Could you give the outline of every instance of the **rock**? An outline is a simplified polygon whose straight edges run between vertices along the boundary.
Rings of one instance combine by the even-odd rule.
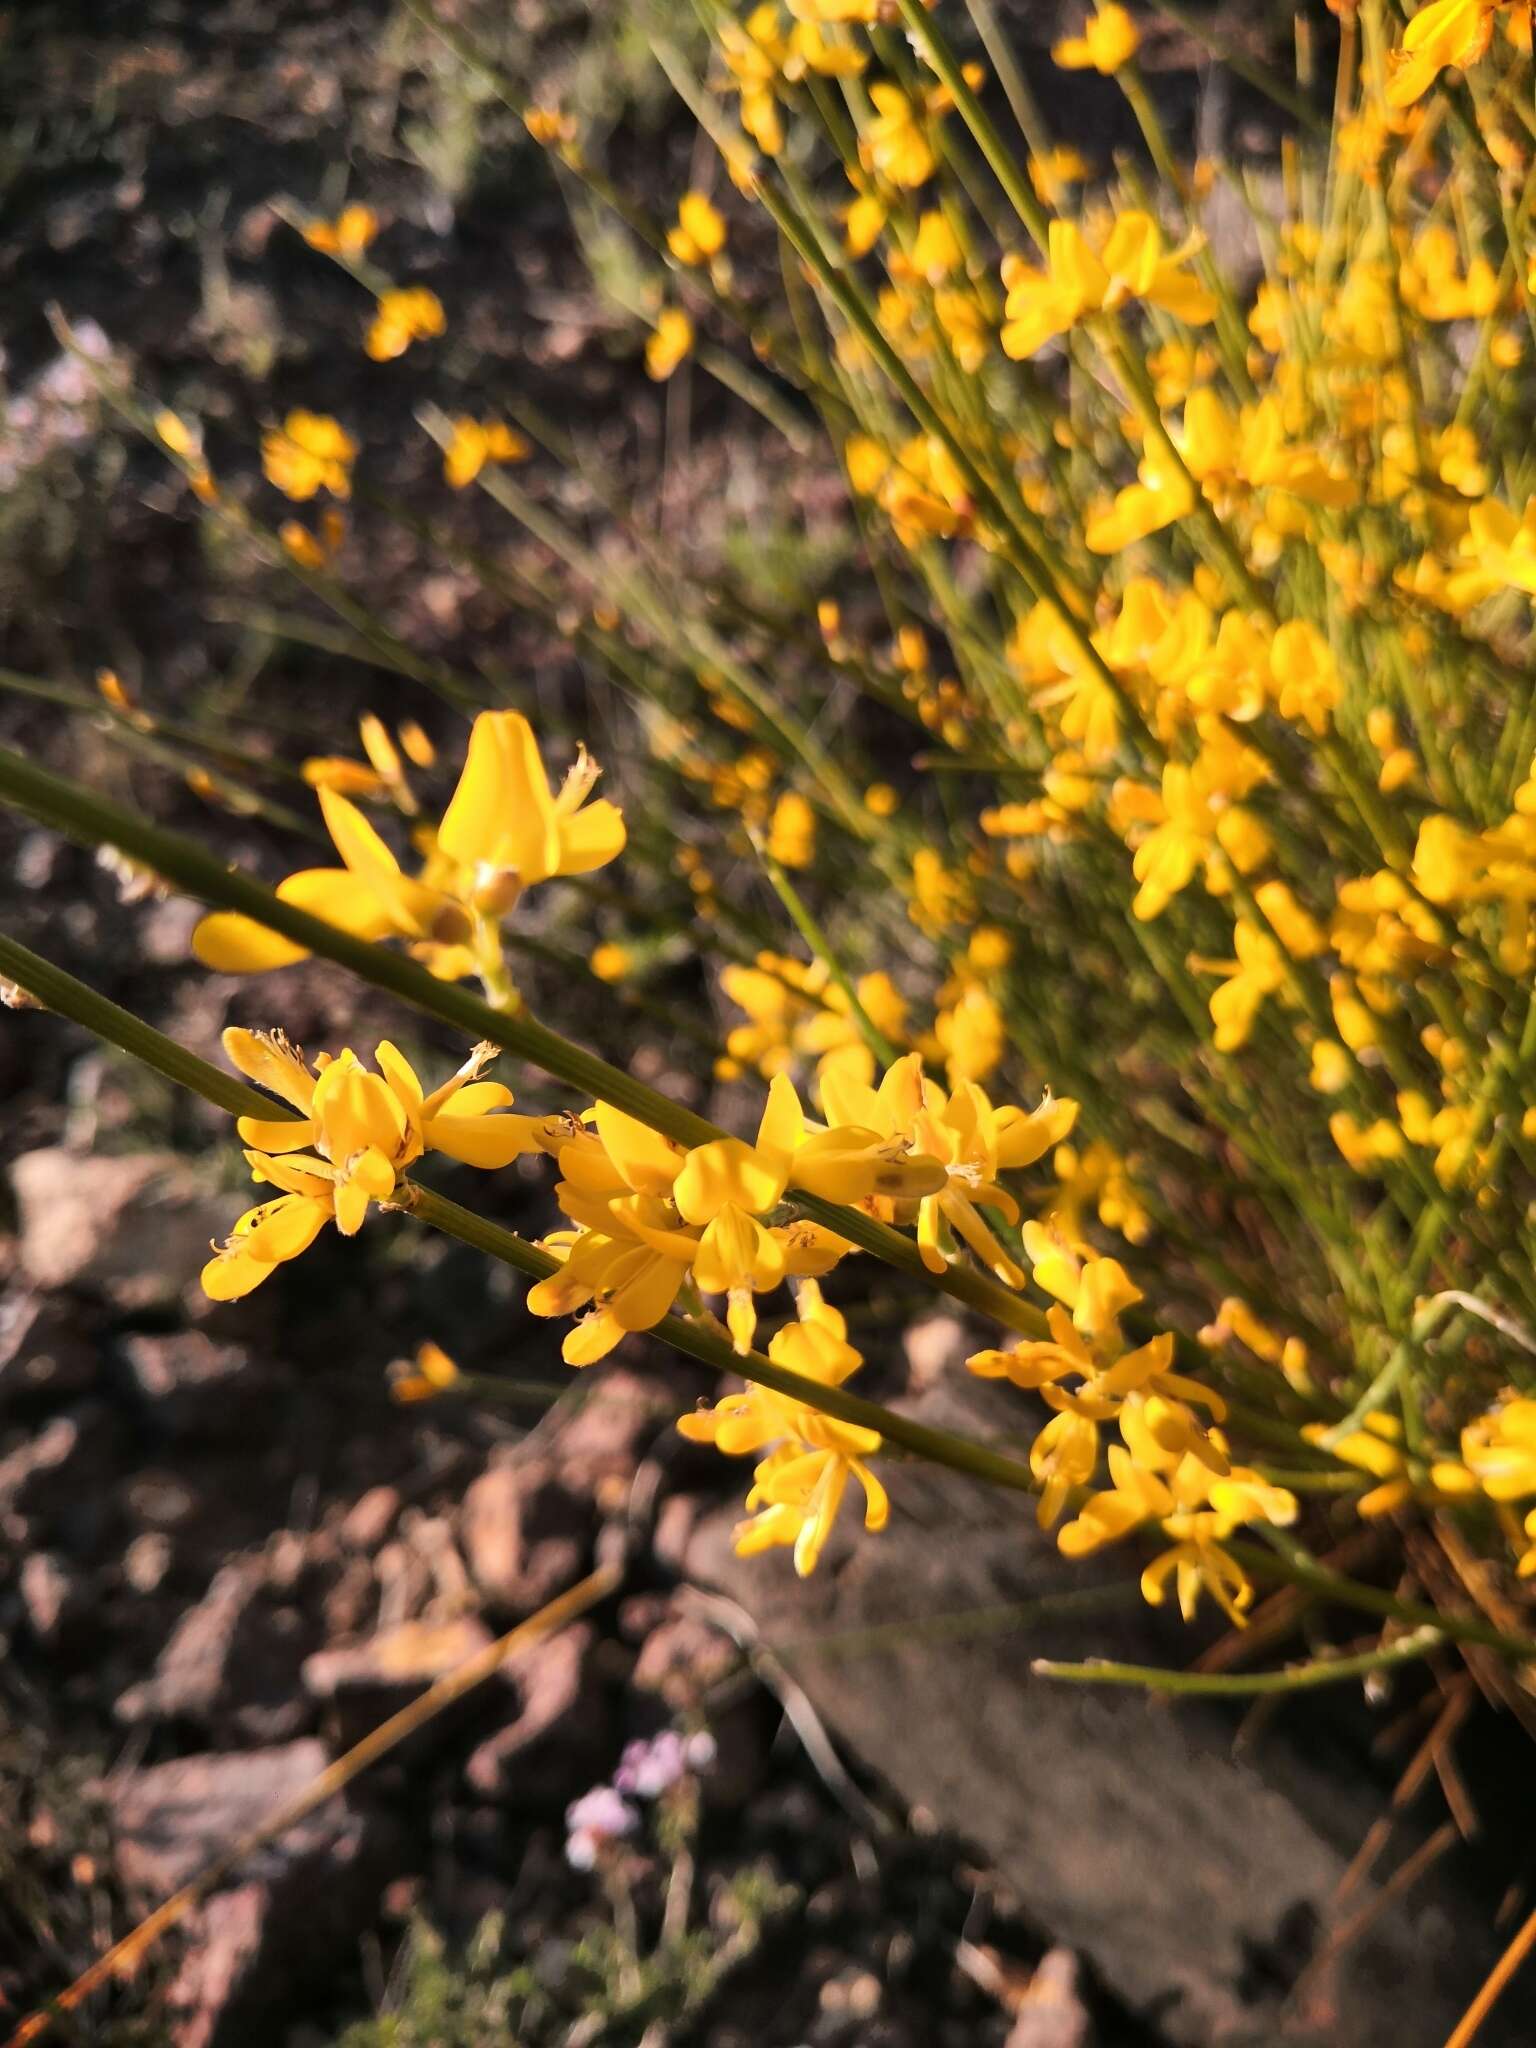
[[[1087,2048],[1091,2038],[1091,2020],[1078,1991],[1079,1970],[1075,1954],[1060,1947],[1049,1950],[1041,1959],[1028,1984],[1014,2005],[1016,2017],[1005,2048]]]
[[[454,1670],[494,1641],[488,1629],[470,1616],[444,1622],[408,1621],[356,1645],[318,1650],[304,1661],[301,1676],[307,1693],[330,1709],[328,1734],[334,1748],[347,1749],[391,1715],[415,1700],[429,1685]],[[434,1746],[463,1723],[463,1714],[451,1710],[438,1716],[420,1732]],[[474,1693],[461,1705],[483,1711],[483,1702]],[[419,1756],[423,1744],[413,1736],[405,1753]]]
[[[669,1571],[680,1572],[700,1513],[700,1504],[697,1496],[675,1492],[664,1498],[657,1513],[651,1543],[652,1552],[657,1561]]]
[[[594,1647],[594,1631],[582,1622],[533,1647],[508,1668],[507,1677],[516,1692],[520,1709],[514,1718],[473,1751],[465,1770],[466,1782],[477,1795],[522,1812],[557,1813],[598,1778],[612,1753],[611,1715],[605,1693],[588,1682],[588,1667]]]
[[[113,1512],[110,1487],[119,1465],[119,1432],[113,1417],[100,1403],[86,1401],[40,1428],[0,1460],[0,1513],[42,1525],[45,1546],[78,1553],[91,1550],[100,1541]]]
[[[678,1713],[697,1710],[706,1694],[742,1664],[742,1652],[728,1636],[699,1617],[675,1611],[645,1638],[630,1681],[637,1691],[655,1694]]]
[[[235,1435],[244,1429],[267,1393],[243,1346],[215,1343],[200,1331],[188,1330],[169,1335],[133,1335],[124,1340],[123,1349],[134,1389],[157,1426],[176,1437],[211,1437]]]
[[[675,1414],[678,1404],[664,1400],[656,1384],[620,1366],[609,1365],[593,1383],[586,1399],[556,1434],[550,1452],[561,1481],[570,1489],[597,1496],[615,1479],[628,1485],[648,1443]]]
[[[945,1374],[959,1369],[968,1350],[974,1350],[976,1345],[959,1318],[941,1311],[912,1324],[906,1331],[902,1339],[914,1390],[921,1390],[931,1385]]]
[[[19,1292],[0,1302],[0,1408],[36,1396],[58,1401],[86,1392],[95,1382],[98,1364],[98,1349],[81,1334],[77,1316],[63,1303]]]
[[[168,1996],[175,2048],[244,2048],[247,2043],[273,2039],[275,2014],[346,1967],[398,1860],[389,1831],[376,1819],[334,1798],[262,1847],[238,1872],[236,1886],[216,1891],[182,1924],[189,1943]],[[141,1904],[158,1902],[310,1785],[329,1762],[323,1744],[313,1739],[239,1754],[194,1756],[130,1774],[109,1783],[122,1879]]]
[[[181,1616],[149,1679],[124,1691],[115,1705],[118,1718],[131,1724],[147,1721],[188,1722],[205,1731],[227,1732],[247,1741],[269,1742],[295,1735],[310,1718],[310,1708],[299,1683],[304,1657],[311,1644],[301,1609],[273,1595],[262,1559],[246,1557],[223,1566],[199,1603]]]
[[[73,1287],[105,1295],[120,1307],[139,1308],[175,1300],[206,1262],[211,1228],[205,1191],[187,1164],[173,1154],[81,1155],[56,1146],[21,1155],[11,1167],[20,1225],[19,1251],[22,1268],[36,1286],[51,1289]]]
[[[397,1488],[385,1484],[368,1489],[354,1504],[341,1521],[339,1532],[342,1543],[349,1548],[368,1553],[376,1551],[389,1533],[401,1506],[401,1496]]]
[[[53,1552],[33,1551],[23,1560],[17,1583],[28,1622],[37,1641],[45,1647],[56,1648],[80,1620],[87,1606],[87,1589],[80,1575]]]
[[[581,1575],[590,1545],[590,1521],[583,1506],[541,1466],[506,1464],[492,1467],[473,1482],[463,1500],[460,1537],[471,1578],[490,1603],[513,1614],[532,1613]]]

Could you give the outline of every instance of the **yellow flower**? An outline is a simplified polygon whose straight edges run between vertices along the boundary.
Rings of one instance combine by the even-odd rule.
[[[1461,1458],[1489,1498],[1496,1501],[1513,1501],[1536,1492],[1536,1400],[1513,1397],[1486,1415],[1480,1416],[1461,1431]]]
[[[959,241],[946,215],[938,210],[930,210],[921,214],[909,261],[919,278],[931,285],[940,284],[962,265],[963,255]]]
[[[594,975],[605,982],[618,982],[626,978],[633,968],[633,957],[627,948],[617,943],[604,943],[594,949],[588,963]]]
[[[309,246],[323,253],[355,258],[366,251],[379,230],[379,217],[373,209],[363,204],[352,203],[344,206],[334,221],[316,220],[303,227],[303,238]]]
[[[917,1238],[927,1270],[942,1274],[957,1255],[952,1230],[1008,1285],[1023,1285],[1024,1274],[984,1221],[980,1209],[991,1207],[1013,1224],[1020,1214],[1015,1199],[996,1182],[998,1173],[1030,1166],[1069,1133],[1078,1111],[1074,1100],[1046,1096],[1032,1113],[1015,1106],[994,1106],[976,1083],[963,1081],[949,1094],[923,1075],[921,1056],[912,1052],[891,1065],[877,1090],[840,1071],[829,1072],[821,1080],[822,1103],[832,1123],[860,1128],[891,1144],[899,1144],[942,1169],[942,1183],[917,1196]],[[908,1196],[895,1198],[890,1211],[898,1217]]]
[[[1104,1228],[1116,1231],[1137,1245],[1151,1235],[1152,1221],[1135,1187],[1127,1163],[1103,1140],[1094,1140],[1079,1152],[1075,1146],[1063,1144],[1056,1149],[1051,1163],[1057,1180],[1048,1220],[1075,1245],[1082,1245],[1085,1212],[1091,1205]]]
[[[1060,67],[1070,69],[1093,69],[1105,75],[1113,74],[1134,57],[1140,42],[1139,32],[1126,9],[1112,0],[1106,0],[1087,21],[1082,35],[1061,40],[1052,47],[1052,59]]]
[[[919,188],[934,173],[935,159],[921,120],[921,112],[897,85],[879,81],[869,87],[869,94],[876,111],[861,145],[873,169],[895,187],[906,189]]]
[[[752,1517],[735,1531],[737,1554],[752,1555],[780,1545],[793,1546],[796,1571],[803,1577],[816,1568],[851,1476],[858,1481],[865,1495],[865,1527],[872,1532],[885,1528],[889,1510],[885,1491],[866,1463],[883,1442],[877,1432],[841,1422],[775,1391],[749,1381],[743,1393],[725,1396],[713,1408],[681,1417],[678,1430],[693,1441],[712,1443],[726,1455],[745,1455],[769,1448],[771,1454],[757,1466],[747,1504]],[[840,1386],[863,1362],[859,1352],[847,1343],[845,1318],[824,1301],[814,1279],[801,1283],[797,1307],[799,1320],[778,1330],[769,1344],[773,1361],[821,1385]]]
[[[767,852],[771,858],[787,868],[804,869],[812,865],[815,853],[816,815],[807,800],[797,792],[787,791],[780,795],[774,807],[767,842]]]
[[[459,1385],[462,1376],[456,1363],[432,1340],[426,1340],[418,1348],[413,1367],[401,1361],[391,1369],[390,1396],[396,1403],[409,1404],[436,1398]]]
[[[692,349],[694,340],[693,321],[682,308],[670,307],[661,311],[645,349],[645,364],[648,376],[654,381],[661,382],[670,378]]]
[[[440,300],[428,287],[418,286],[390,288],[378,296],[376,313],[365,338],[365,352],[374,361],[387,361],[401,356],[414,340],[435,338],[445,332],[446,316]]]
[[[444,478],[451,488],[462,489],[475,480],[487,464],[520,462],[528,458],[532,450],[525,437],[498,420],[477,421],[468,416],[457,416],[453,422],[453,437],[444,453]]]
[[[781,30],[776,0],[763,0],[742,23],[726,20],[718,29],[719,51],[736,84],[742,127],[766,156],[775,157],[783,150],[784,134],[774,90],[790,52]]]
[[[1003,1018],[994,999],[980,985],[971,983],[961,991],[953,1005],[940,1011],[935,1020],[935,1036],[945,1055],[947,1076],[952,1086],[965,1081],[982,1082],[998,1067],[1005,1054],[1007,1041]]]
[[[288,414],[281,428],[269,429],[262,439],[263,468],[267,479],[292,500],[304,503],[322,490],[344,500],[351,495],[350,471],[358,451],[356,442],[331,417],[296,408]]]
[[[1061,206],[1065,197],[1065,189],[1069,184],[1085,182],[1092,174],[1092,167],[1079,151],[1068,146],[1057,145],[1040,155],[1031,155],[1026,166],[1036,196],[1043,205],[1055,208]]]
[[[556,1128],[548,1119],[493,1114],[513,1103],[510,1089],[478,1080],[497,1048],[483,1043],[448,1081],[428,1096],[405,1057],[387,1040],[377,1047],[378,1074],[365,1069],[350,1051],[316,1060],[314,1072],[282,1034],[231,1029],[222,1038],[230,1061],[251,1080],[275,1093],[295,1114],[280,1118],[240,1117],[237,1124],[255,1180],[281,1188],[281,1195],[247,1212],[201,1276],[205,1291],[215,1300],[239,1299],[267,1279],[276,1265],[300,1255],[328,1222],[348,1236],[360,1229],[370,1203],[390,1200],[406,1168],[429,1149],[482,1168],[499,1168],[528,1152],[548,1149]]]
[[[726,223],[704,192],[689,190],[679,202],[677,223],[667,232],[667,246],[678,261],[689,266],[701,266],[721,254],[726,242]]]
[[[599,772],[582,749],[558,796],[551,795],[532,729],[518,712],[486,712],[475,719],[465,765],[420,879],[406,875],[392,851],[354,804],[330,788],[318,790],[322,814],[344,866],[303,870],[278,885],[279,897],[361,938],[404,937],[415,956],[442,979],[463,979],[480,965],[472,941],[489,938],[484,929],[512,908],[525,887],[558,875],[589,872],[616,857],[626,843],[621,813],[608,801],[584,803]],[[215,913],[199,922],[192,947],[203,964],[221,972],[255,973],[307,957],[305,949],[238,913]]]
[[[1094,252],[1074,222],[1057,218],[1050,223],[1045,271],[1015,261],[1005,265],[1004,282],[1008,289],[1002,340],[1005,352],[1014,358],[1027,358],[1086,316],[1138,299],[1194,326],[1213,320],[1217,302],[1185,267],[1194,245],[1168,252],[1155,219],[1134,209],[1120,214],[1101,249]]]
[[[1460,273],[1458,243],[1450,228],[1431,226],[1417,235],[1400,269],[1400,292],[1407,308],[1429,321],[1484,319],[1496,310],[1500,295],[1497,273],[1485,257],[1473,257],[1464,276]]]
[[[364,713],[359,720],[360,737],[367,759],[364,763],[342,756],[309,757],[300,767],[304,780],[314,789],[327,789],[347,797],[388,797],[405,816],[415,816],[420,808],[408,780],[400,754],[382,721],[374,713]]]
[[[1262,1002],[1269,995],[1285,991],[1288,980],[1286,958],[1277,942],[1266,932],[1244,920],[1238,920],[1234,933],[1235,960],[1220,962],[1202,961],[1197,964],[1223,977],[1223,985],[1211,996],[1209,1008],[1215,1028],[1213,1042],[1217,1052],[1233,1052],[1246,1045]]]
[[[1386,100],[1390,107],[1405,107],[1420,98],[1446,66],[1466,68],[1483,57],[1491,40],[1495,14],[1508,0],[1431,0],[1410,21],[1387,84]]]

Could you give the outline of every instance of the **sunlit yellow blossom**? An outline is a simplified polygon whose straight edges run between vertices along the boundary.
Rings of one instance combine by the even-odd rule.
[[[1070,69],[1093,69],[1105,75],[1114,73],[1133,58],[1140,45],[1140,34],[1127,10],[1113,0],[1103,0],[1089,18],[1081,35],[1058,41],[1052,48],[1052,59],[1060,67]]]
[[[511,463],[526,460],[532,451],[525,437],[497,419],[478,421],[462,414],[454,419],[452,438],[444,453],[443,473],[446,482],[454,489],[463,489],[478,477],[487,464]]]
[[[786,791],[779,796],[773,810],[767,842],[768,855],[786,868],[801,869],[809,867],[814,859],[816,840],[816,815],[808,801],[796,791]]]
[[[1508,0],[1430,0],[1411,19],[1388,81],[1386,97],[1389,107],[1404,107],[1421,97],[1445,67],[1465,68],[1479,61],[1489,47],[1496,13]]]
[[[868,88],[876,113],[870,122],[862,145],[872,168],[893,185],[907,190],[922,186],[934,172],[935,158],[923,124],[922,112],[897,85],[879,81]]]
[[[376,313],[365,338],[365,352],[374,361],[386,361],[402,356],[413,341],[438,337],[446,331],[446,316],[441,301],[428,287],[418,285],[387,290],[378,297]]]
[[[662,309],[645,347],[645,363],[647,374],[653,381],[662,382],[670,378],[692,349],[694,340],[693,322],[687,313],[677,306]]]
[[[1127,211],[1119,215],[1102,247],[1095,252],[1074,222],[1057,218],[1050,223],[1046,271],[1015,262],[1004,270],[1008,292],[1001,343],[1010,357],[1028,357],[1086,316],[1138,299],[1192,325],[1213,319],[1217,302],[1186,267],[1191,246],[1168,252],[1157,224],[1147,213]]]
[[[994,1106],[978,1084],[961,1081],[950,1094],[923,1076],[921,1056],[913,1053],[892,1064],[876,1090],[837,1070],[822,1076],[821,1101],[831,1122],[873,1131],[884,1141],[909,1147],[913,1154],[937,1161],[943,1169],[943,1184],[917,1202],[917,1240],[928,1270],[941,1274],[957,1253],[951,1229],[1007,1284],[1022,1285],[1023,1272],[983,1219],[981,1209],[992,1208],[1009,1223],[1018,1221],[1018,1203],[997,1181],[997,1174],[1031,1165],[1069,1134],[1078,1112],[1076,1101],[1048,1096],[1030,1113],[1016,1106]],[[899,1218],[903,1204],[893,1202],[890,1213]]]
[[[1079,151],[1069,146],[1055,145],[1041,155],[1031,155],[1027,164],[1028,174],[1037,198],[1044,206],[1061,207],[1065,198],[1065,188],[1070,184],[1083,182],[1092,175],[1092,166]]]
[[[269,430],[262,439],[263,470],[268,479],[290,499],[305,502],[322,490],[344,500],[351,495],[351,467],[358,453],[357,444],[333,418],[299,409],[290,412],[281,427]]]
[[[303,870],[278,885],[279,897],[361,938],[404,937],[412,953],[442,979],[459,979],[477,971],[476,940],[491,944],[493,923],[514,906],[523,889],[556,875],[589,872],[615,858],[626,843],[622,815],[609,801],[585,802],[600,772],[582,751],[557,796],[551,793],[532,729],[518,712],[486,712],[475,720],[463,770],[420,877],[409,877],[377,831],[348,799],[323,785],[318,791],[323,817],[344,866]],[[197,957],[216,971],[247,974],[306,958],[305,949],[237,912],[204,917],[192,936]]]
[[[419,1345],[413,1365],[402,1361],[391,1368],[390,1395],[396,1403],[411,1404],[435,1398],[456,1388],[462,1377],[456,1363],[431,1339]]]
[[[378,233],[380,222],[376,212],[365,204],[351,203],[342,208],[333,221],[317,220],[308,223],[302,231],[304,240],[317,251],[350,258],[362,255]]]
[[[270,1119],[242,1116],[237,1125],[254,1178],[283,1191],[245,1214],[201,1276],[205,1291],[217,1301],[241,1298],[269,1277],[276,1265],[298,1256],[330,1221],[345,1235],[356,1234],[371,1203],[391,1200],[403,1171],[426,1151],[434,1149],[481,1168],[503,1167],[525,1153],[548,1149],[556,1127],[549,1120],[497,1114],[513,1103],[510,1089],[478,1079],[497,1049],[483,1044],[448,1082],[426,1095],[412,1067],[390,1042],[381,1042],[376,1051],[379,1073],[366,1069],[350,1051],[317,1060],[313,1071],[281,1033],[224,1032],[225,1051],[242,1073],[278,1096],[295,1114]]]
[[[667,233],[668,248],[678,261],[689,266],[699,266],[707,263],[720,254],[726,243],[726,225],[724,219],[704,192],[690,189],[679,202],[677,223]]]
[[[726,1396],[711,1409],[681,1417],[678,1428],[693,1441],[712,1443],[726,1455],[746,1455],[767,1449],[770,1455],[758,1464],[747,1503],[750,1518],[734,1532],[738,1555],[754,1555],[778,1546],[792,1546],[796,1571],[806,1577],[819,1561],[851,1476],[865,1494],[864,1527],[873,1533],[885,1528],[889,1511],[886,1493],[866,1462],[881,1448],[879,1432],[839,1421],[784,1394],[750,1382],[742,1394]],[[863,1363],[859,1352],[847,1343],[845,1318],[824,1301],[815,1281],[802,1281],[797,1305],[799,1321],[777,1330],[768,1348],[774,1362],[821,1386],[840,1386]]]

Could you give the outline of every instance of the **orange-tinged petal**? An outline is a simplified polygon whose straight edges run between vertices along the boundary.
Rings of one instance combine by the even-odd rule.
[[[586,873],[607,864],[625,849],[627,836],[622,814],[618,807],[606,799],[600,799],[587,805],[571,817],[561,820],[558,828],[559,848],[557,871],[565,875]]]
[[[475,719],[463,770],[438,832],[441,851],[463,867],[483,863],[514,871],[525,884],[548,877],[559,869],[560,828],[536,740],[529,722],[517,712],[484,712]]]
[[[615,1317],[605,1309],[585,1317],[568,1332],[562,1345],[562,1359],[572,1367],[585,1367],[610,1354],[626,1333]]]
[[[740,1139],[727,1138],[691,1149],[673,1186],[673,1200],[688,1223],[708,1224],[728,1206],[756,1214],[773,1208],[781,1198],[786,1182],[788,1163],[768,1160]]]
[[[192,948],[197,960],[214,972],[235,974],[265,972],[309,957],[307,950],[249,918],[236,913],[216,913],[202,919],[192,932]]]
[[[315,1125],[309,1118],[270,1120],[242,1116],[237,1121],[237,1130],[242,1142],[264,1153],[286,1153],[304,1149],[315,1141]]]
[[[244,1076],[276,1095],[302,1113],[310,1111],[316,1081],[298,1050],[280,1033],[255,1032],[231,1026],[221,1036],[222,1047],[230,1061]]]
[[[520,1115],[461,1115],[456,1112],[429,1120],[423,1132],[426,1146],[482,1170],[503,1168],[517,1158],[542,1150],[539,1134],[544,1119]]]
[[[597,1102],[595,1112],[596,1129],[612,1165],[633,1193],[663,1197],[671,1192],[683,1164],[684,1154],[671,1140],[606,1102]]]

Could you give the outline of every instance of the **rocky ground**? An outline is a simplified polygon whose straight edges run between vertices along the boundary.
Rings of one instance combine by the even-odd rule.
[[[0,1599],[10,1731],[0,1746],[2,2010],[17,2014],[54,1990],[133,1914],[181,1886],[394,1710],[619,1547],[627,1560],[623,1588],[590,1617],[515,1660],[373,1773],[236,1868],[169,1939],[140,1982],[95,2006],[80,2038],[211,2048],[263,2039],[312,2048],[389,1988],[391,1963],[414,1916],[459,1939],[496,1912],[504,1958],[537,1958],[542,2021],[528,2039],[1024,2044],[1055,2048],[1090,2038],[1073,1958],[1043,1947],[984,1868],[844,1769],[792,1680],[754,1660],[748,1618],[676,1576],[693,1524],[719,1502],[715,1471],[670,1426],[699,1388],[684,1369],[610,1364],[525,1427],[480,1406],[395,1406],[343,1334],[362,1311],[355,1279],[254,1316],[206,1308],[194,1289],[208,1226],[207,1195],[183,1157],[48,1145],[12,1161],[16,1214],[0,1328],[0,1522],[7,1565]],[[709,1732],[697,1830],[654,1829],[622,1849],[640,1956],[655,1942],[666,1895],[682,1896],[697,1951],[627,1987],[617,1961],[589,1954],[612,1883],[566,1861],[566,1806],[613,1776],[626,1745],[674,1726]],[[454,1293],[456,1251],[428,1274],[370,1275],[373,1320]],[[1103,2042],[1149,2038],[1104,2014]],[[614,2015],[597,2033],[576,2023],[605,2005]]]

